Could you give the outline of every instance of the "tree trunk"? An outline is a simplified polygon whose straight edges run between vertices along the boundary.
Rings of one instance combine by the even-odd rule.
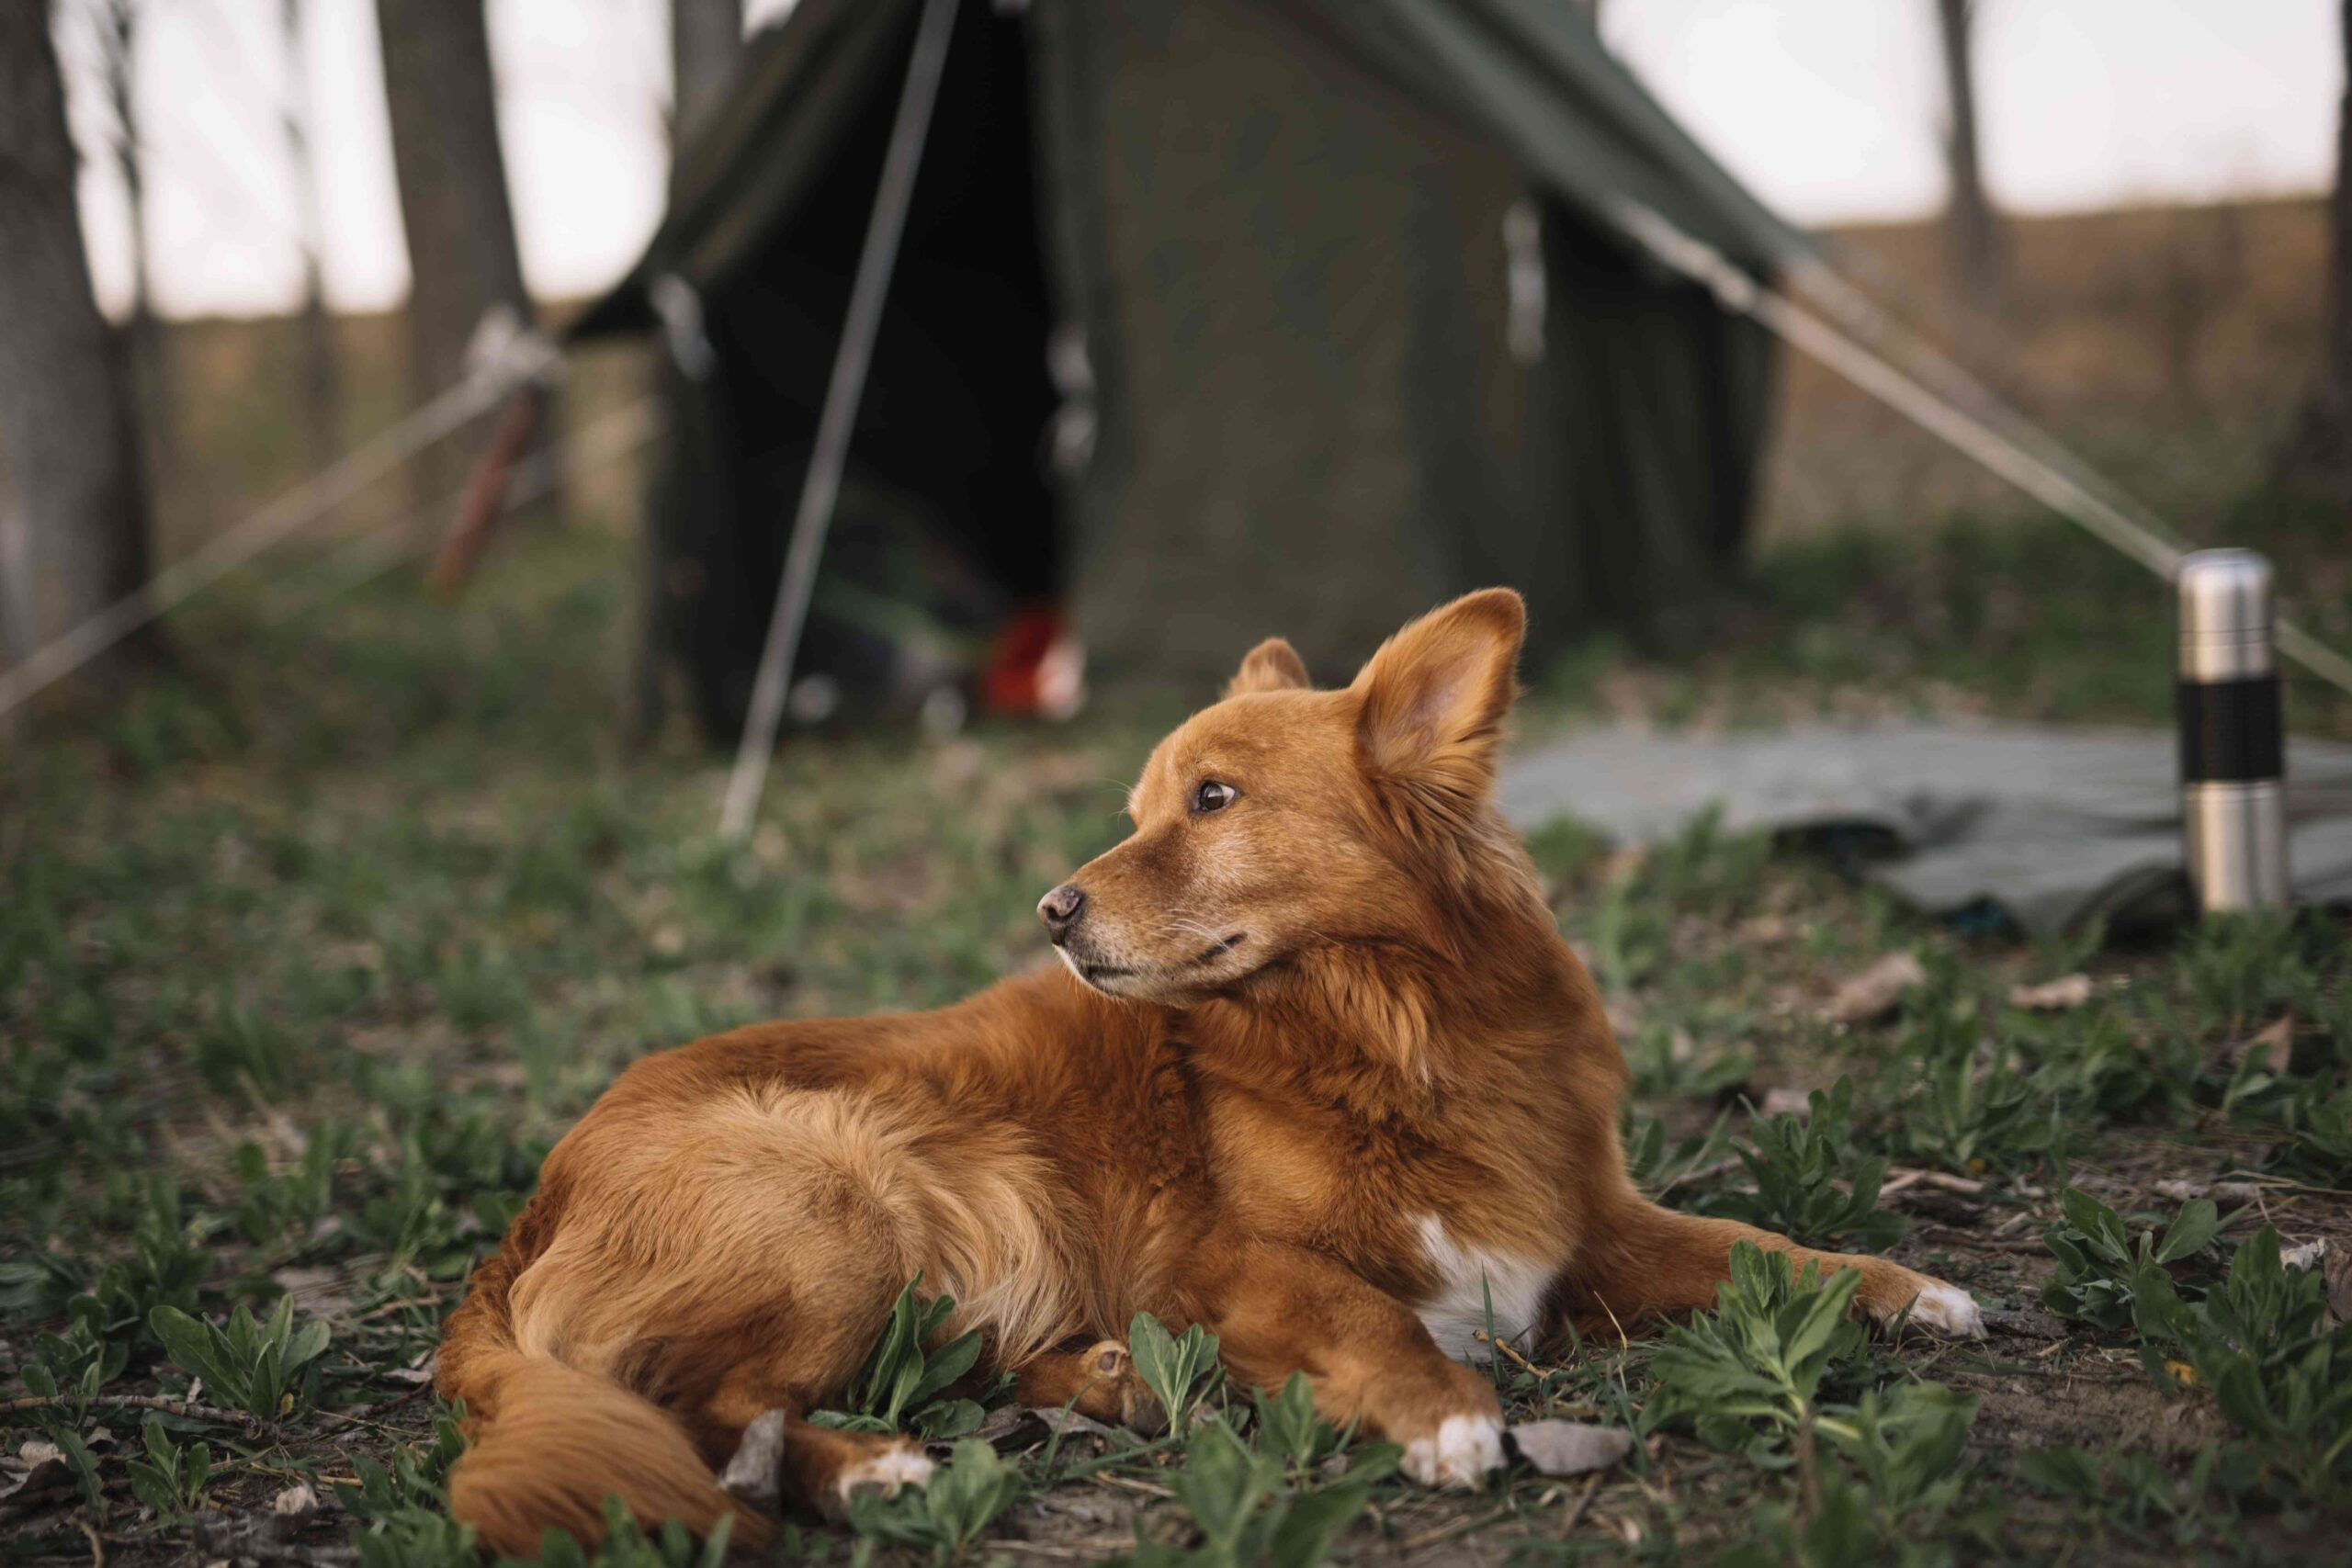
[[[288,76],[282,130],[298,206],[302,267],[302,293],[297,322],[300,405],[309,462],[314,472],[340,456],[344,438],[342,385],[331,319],[323,297],[322,265],[323,226],[310,136],[311,114],[303,16],[304,0],[281,0],[281,24]]]
[[[673,85],[671,132],[673,149],[682,146],[698,129],[732,84],[741,56],[744,27],[742,0],[672,0]]]
[[[1946,221],[1951,278],[1970,304],[1979,310],[1990,310],[1998,302],[2000,261],[1995,217],[1983,180],[1973,53],[1975,0],[1936,0],[1941,36],[1949,112],[1946,144],[1950,187]]]
[[[2324,285],[2324,318],[2318,375],[2280,461],[2287,478],[2322,481],[2352,503],[2352,75],[2347,75],[2347,86],[2339,105],[2335,185],[2329,201],[2329,253]],[[2347,73],[2352,73],[2352,0],[2342,0],[2339,43]]]
[[[139,428],[145,444],[152,483],[165,496],[172,496],[179,479],[174,386],[170,352],[153,300],[151,265],[153,250],[144,169],[144,149],[133,88],[139,18],[139,0],[107,0],[102,18],[107,92],[115,124],[114,152],[130,220],[131,297],[124,331],[127,336]]]
[[[149,513],[122,342],[96,309],[75,202],[75,162],[45,3],[0,3],[0,450],[14,514],[0,561],[15,561],[28,581],[0,590],[0,656],[13,663],[141,585],[147,577]]]
[[[512,310],[520,325],[532,321],[531,303],[525,290],[499,132],[483,0],[377,0],[381,50],[398,186],[412,276],[408,314],[411,400],[420,403],[459,381],[467,371],[467,346],[485,315],[501,305]],[[480,435],[473,440],[445,440],[413,466],[419,505],[436,506],[456,493]]]

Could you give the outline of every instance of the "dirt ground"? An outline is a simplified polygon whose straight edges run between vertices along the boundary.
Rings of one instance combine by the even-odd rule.
[[[176,664],[119,703],[53,706],[0,751],[0,1562],[472,1564],[437,1490],[450,1450],[426,1379],[441,1318],[529,1188],[546,1146],[628,1059],[747,1021],[937,1004],[1036,957],[1030,904],[1114,834],[1117,796],[1156,733],[1202,693],[1124,694],[1069,728],[984,726],[943,742],[892,731],[786,747],[747,851],[712,835],[722,766],[678,727],[631,750],[618,741],[629,476],[616,473],[553,525],[516,531],[456,604],[397,572],[322,597],[329,555],[235,582],[173,624]],[[1926,922],[1804,852],[1709,830],[1633,851],[1564,821],[1533,836],[1562,925],[1603,987],[1634,1075],[1627,1142],[1665,1201],[1875,1247],[1970,1289],[1994,1331],[1981,1343],[1860,1337],[1799,1376],[1765,1330],[1827,1287],[1788,1280],[1680,1329],[1642,1324],[1498,1369],[1511,1413],[1634,1433],[1624,1461],[1584,1475],[1517,1468],[1484,1494],[1448,1497],[1405,1487],[1365,1443],[1335,1458],[1238,1389],[1193,1390],[1213,1418],[1175,1439],[1080,1433],[1042,1441],[993,1408],[1004,1467],[949,1448],[966,1489],[790,1533],[778,1555],[829,1562],[2335,1562],[2352,1510],[2343,1260],[2352,1249],[2352,946],[2340,921],[2031,941]],[[2171,704],[2167,620],[2138,570],[1978,486],[1807,369],[1793,369],[1770,481],[1769,549],[1713,646],[1669,664],[1600,644],[1532,679],[1521,729],[1540,739],[1601,714],[1702,726],[1919,712],[2162,725]],[[2338,503],[2269,475],[2309,368],[2319,216],[2310,203],[2020,224],[2006,326],[1972,344],[2035,414],[2215,538],[2270,548],[2322,634],[2352,644],[2352,570]],[[267,493],[296,460],[267,419],[271,328],[213,325],[185,337],[218,395],[185,416],[226,464],[204,504]],[[1940,310],[1928,235],[1888,230],[1840,237],[1859,270],[1922,314]],[[2352,736],[2352,705],[2299,682],[2289,693],[2296,733]],[[2062,1260],[2102,1213],[2162,1261]],[[576,389],[573,416],[630,396],[635,368],[611,361]],[[660,1539],[607,1547],[613,1565],[692,1561]],[[1917,965],[1869,1009],[1838,998],[1895,962]],[[2266,1233],[2308,1263],[2265,1285]]]

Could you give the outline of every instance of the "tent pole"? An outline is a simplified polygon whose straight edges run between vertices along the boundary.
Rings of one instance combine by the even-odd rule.
[[[952,36],[956,0],[927,0],[921,17],[797,510],[787,553],[739,746],[724,797],[720,825],[721,837],[740,843],[750,832],[780,728],[792,666],[803,630],[826,533],[830,525],[878,327]]]

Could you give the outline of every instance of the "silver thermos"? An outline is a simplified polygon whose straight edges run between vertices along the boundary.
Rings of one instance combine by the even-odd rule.
[[[2199,907],[2203,913],[2284,908],[2290,897],[2284,807],[2284,746],[2279,679],[2272,638],[2272,570],[2265,557],[2246,549],[2212,549],[2185,556],[2177,571],[2180,613],[2177,700],[2186,865]]]

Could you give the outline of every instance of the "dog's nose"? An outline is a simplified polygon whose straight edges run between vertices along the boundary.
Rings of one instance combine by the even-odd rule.
[[[1037,907],[1039,915],[1057,944],[1061,942],[1084,908],[1086,902],[1085,892],[1073,884],[1064,884],[1049,891],[1040,901]]]

